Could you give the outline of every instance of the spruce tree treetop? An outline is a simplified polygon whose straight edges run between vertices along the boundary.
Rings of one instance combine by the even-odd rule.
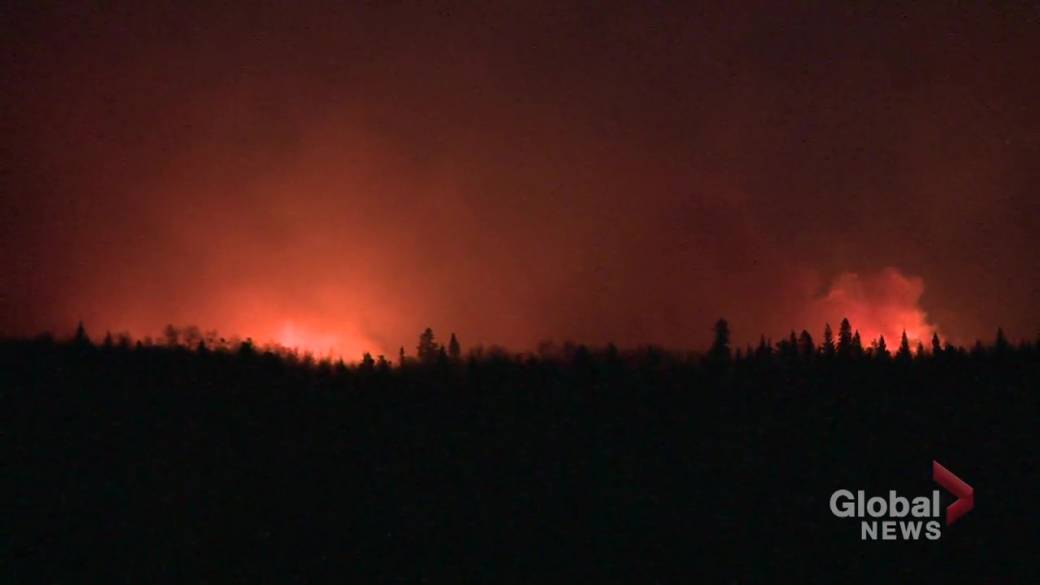
[[[451,334],[448,349],[448,353],[452,360],[459,360],[461,353],[461,348],[459,343],[454,332]]]
[[[814,355],[816,350],[814,341],[811,335],[807,330],[803,329],[798,339],[798,347],[799,353],[803,358],[808,358]]]
[[[1005,336],[1004,332],[1002,328],[998,328],[994,345],[995,352],[1000,353],[1005,353],[1009,349],[1010,345]]]
[[[825,326],[823,335],[824,339],[821,349],[824,356],[829,357],[833,356],[836,351],[833,332],[828,322]]]
[[[90,340],[85,330],[83,322],[79,321],[73,338],[74,342],[78,345],[90,345]]]
[[[360,367],[362,371],[370,372],[374,370],[375,365],[375,361],[372,356],[369,352],[364,352]]]
[[[439,350],[438,344],[436,342],[432,328],[427,327],[419,337],[419,342],[417,346],[417,355],[421,363],[432,363],[437,361]]]
[[[710,356],[713,361],[727,361],[731,358],[730,349],[730,332],[728,322],[724,319],[719,319],[714,326],[714,340],[710,352]]]
[[[897,352],[897,358],[903,361],[911,360],[912,355],[906,331],[904,330],[901,336],[900,346]]]
[[[886,359],[890,357],[889,352],[887,348],[887,344],[883,335],[880,335],[875,345],[874,352],[876,358],[881,359]]]
[[[851,325],[847,318],[843,318],[840,325],[839,330],[837,349],[839,354],[846,357],[852,354],[853,335]]]

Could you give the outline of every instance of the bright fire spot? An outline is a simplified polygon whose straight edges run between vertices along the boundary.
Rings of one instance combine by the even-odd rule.
[[[904,330],[913,348],[920,342],[928,347],[932,336],[937,330],[936,326],[928,322],[927,315],[918,304],[924,291],[923,278],[903,275],[898,269],[889,267],[872,276],[848,272],[840,274],[834,281],[826,294],[812,302],[809,313],[812,322],[830,322],[836,336],[842,318],[848,318],[854,330],[859,330],[864,347],[883,335],[890,350],[897,348]]]
[[[361,336],[317,330],[303,326],[293,321],[284,321],[274,341],[287,349],[293,349],[303,353],[309,353],[318,358],[344,359],[348,361],[357,361],[365,351],[376,353],[376,346]]]

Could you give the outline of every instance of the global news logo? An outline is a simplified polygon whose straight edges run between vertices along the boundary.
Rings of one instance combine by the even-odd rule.
[[[928,540],[938,540],[941,536],[941,524],[940,491],[934,489],[930,496],[919,496],[911,498],[899,495],[895,490],[890,490],[887,497],[873,496],[868,498],[862,489],[855,492],[839,488],[830,497],[830,511],[838,518],[861,518],[860,530],[861,540],[919,540],[922,536]],[[958,499],[946,508],[946,527],[950,526],[974,507],[974,492],[973,488],[936,461],[932,461],[932,479]]]

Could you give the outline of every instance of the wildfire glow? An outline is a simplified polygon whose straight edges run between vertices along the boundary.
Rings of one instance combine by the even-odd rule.
[[[933,334],[937,332],[937,327],[929,322],[927,315],[918,303],[924,291],[923,278],[905,275],[895,268],[888,267],[876,274],[864,275],[850,272],[842,273],[835,279],[826,293],[812,302],[809,314],[817,321],[828,321],[836,332],[842,318],[848,318],[854,329],[859,331],[864,345],[869,344],[883,335],[888,346],[893,349],[898,345],[901,335],[905,331],[912,347],[920,343],[928,345]]]
[[[378,353],[378,348],[375,344],[359,335],[350,335],[340,332],[321,331],[303,326],[291,320],[283,323],[274,341],[284,347],[313,355],[318,358],[344,359],[348,361],[355,361],[365,352]]]

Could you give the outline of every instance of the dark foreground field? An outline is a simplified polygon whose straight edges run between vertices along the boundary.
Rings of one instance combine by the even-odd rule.
[[[1036,346],[994,347],[972,353],[956,350],[909,360],[771,353],[732,363],[646,351],[629,353],[570,351],[555,360],[494,355],[409,366],[348,368],[292,361],[253,350],[202,352],[180,348],[98,346],[44,341],[9,341],[2,345],[4,477],[3,581],[64,583],[396,581],[403,582],[763,582],[980,583],[1035,582],[1040,539],[1037,446],[1040,363]],[[976,488],[976,508],[934,541],[862,542],[857,520],[832,517],[827,500],[839,487],[883,496],[893,489],[910,496],[931,494],[931,460],[936,459]]]

